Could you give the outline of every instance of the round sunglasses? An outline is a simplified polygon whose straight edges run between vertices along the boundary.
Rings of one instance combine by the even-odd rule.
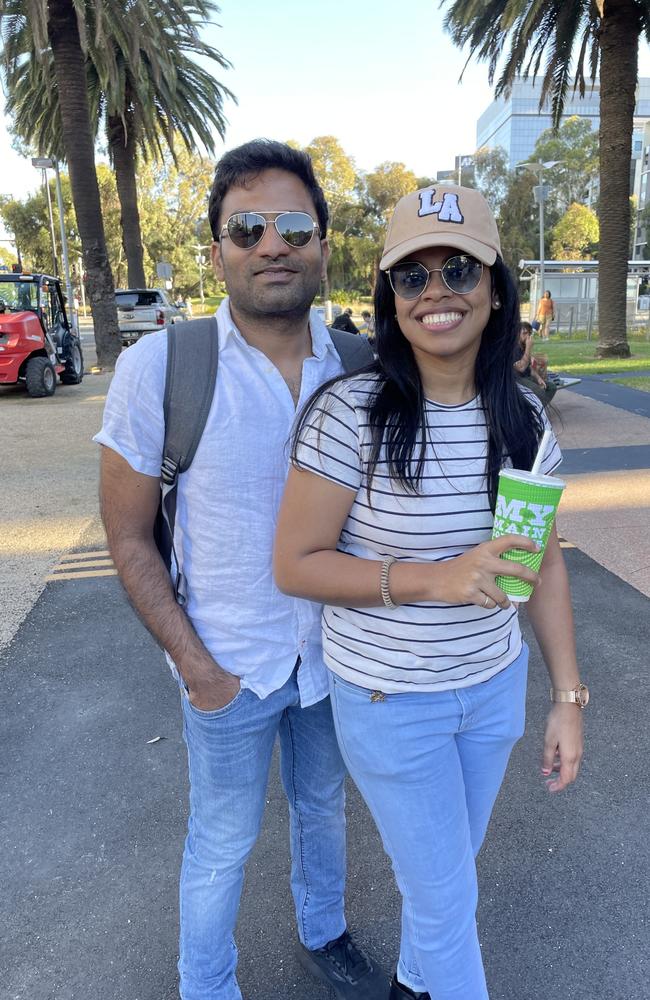
[[[258,245],[264,236],[268,224],[272,223],[279,235],[288,246],[295,248],[304,248],[310,243],[315,232],[319,232],[319,226],[308,213],[286,211],[278,213],[270,212],[244,212],[232,214],[221,230],[220,239],[227,235],[236,247],[243,249],[251,249]]]
[[[450,291],[460,294],[467,294],[474,290],[480,282],[483,271],[483,264],[474,257],[467,255],[456,255],[446,260],[441,268],[427,269],[422,263],[414,261],[401,262],[388,269],[388,275],[391,286],[395,294],[404,299],[415,299],[422,295],[428,285],[432,274],[439,272],[444,283]]]

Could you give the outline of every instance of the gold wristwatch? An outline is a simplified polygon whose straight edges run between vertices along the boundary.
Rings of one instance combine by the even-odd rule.
[[[555,703],[575,703],[580,709],[584,709],[589,701],[589,691],[587,686],[583,683],[579,683],[574,689],[567,691],[558,690],[551,688],[550,693],[551,701]]]

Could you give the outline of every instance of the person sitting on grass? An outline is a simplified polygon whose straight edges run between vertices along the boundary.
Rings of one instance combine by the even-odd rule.
[[[551,402],[558,387],[550,380],[542,376],[546,371],[546,360],[534,357],[532,353],[533,347],[533,330],[531,324],[527,322],[521,322],[519,328],[519,348],[522,352],[519,360],[514,363],[515,374],[518,381],[536,395],[546,407]]]

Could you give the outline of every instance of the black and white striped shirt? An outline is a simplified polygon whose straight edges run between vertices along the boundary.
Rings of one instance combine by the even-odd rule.
[[[489,505],[486,476],[487,432],[485,416],[479,397],[458,406],[426,401],[426,458],[419,495],[411,494],[389,476],[384,450],[380,455],[368,498],[366,473],[372,445],[367,406],[376,384],[376,375],[350,377],[323,392],[301,433],[297,453],[297,465],[355,491],[355,499],[339,541],[338,550],[363,558],[382,560],[389,555],[408,562],[445,561],[491,538],[493,518]],[[360,609],[325,606],[323,614],[323,641],[325,661],[332,671],[355,684],[388,692],[453,689],[482,682],[503,669],[519,655],[522,641],[515,607],[490,609],[439,602],[400,605],[395,611],[381,606]],[[554,436],[540,471],[550,473],[562,459]],[[529,394],[535,406],[542,406]]]

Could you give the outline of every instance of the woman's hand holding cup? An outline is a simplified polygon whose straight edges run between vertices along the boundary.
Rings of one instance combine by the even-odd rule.
[[[495,578],[503,572],[502,553],[514,548],[535,553],[539,551],[539,546],[531,539],[513,534],[506,534],[481,544],[458,557],[436,565],[438,584],[435,588],[436,593],[432,600],[456,604],[474,604],[487,610],[498,606],[505,608],[510,606],[510,599],[496,583]],[[508,562],[508,574],[530,583],[533,587],[539,584],[541,578],[535,571],[520,563]]]

